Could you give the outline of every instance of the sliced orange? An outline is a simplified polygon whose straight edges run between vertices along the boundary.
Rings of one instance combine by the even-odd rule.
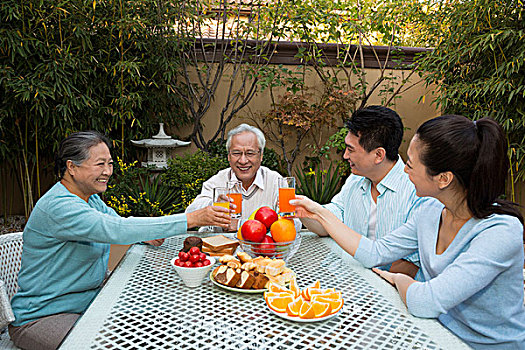
[[[326,298],[322,296],[315,296],[313,302],[328,303],[329,303],[331,307],[331,311],[330,314],[333,314],[339,311],[342,307],[344,303],[343,299],[336,299]]]
[[[306,301],[301,305],[301,307],[299,313],[299,317],[302,318],[306,319],[310,319],[315,317],[315,312],[310,302]]]
[[[295,297],[293,293],[294,292],[289,291],[285,292],[271,292],[268,291],[264,292],[263,296],[265,300],[265,302],[268,298],[272,297],[281,296],[291,295],[293,297]]]
[[[320,288],[320,282],[318,279],[317,282],[316,280],[312,286],[314,288]]]
[[[311,304],[315,314],[315,317],[318,318],[327,316],[331,314],[331,307],[330,303],[319,302],[314,300]]]
[[[335,299],[341,299],[342,297],[341,293],[342,292],[339,291],[335,292],[323,293],[322,296],[326,298]]]
[[[286,295],[284,296],[279,296],[269,297],[266,301],[268,306],[273,310],[280,313],[285,313],[287,308],[288,304],[294,301],[294,299],[292,295]]]
[[[270,282],[268,287],[268,291],[271,292],[291,292],[290,289],[286,288],[286,287],[273,282]]]
[[[295,297],[297,297],[301,295],[301,291],[298,286],[297,283],[296,279],[294,276],[290,282],[290,284],[289,289],[294,293]]]
[[[288,304],[286,309],[286,313],[290,316],[299,316],[299,312],[303,303],[303,299],[300,296],[296,298],[295,297],[294,301]]]
[[[325,289],[317,288],[313,288],[309,287],[308,289],[307,287],[307,294],[308,294],[310,299],[311,299],[316,295],[324,295],[328,293],[330,293],[332,292]]]

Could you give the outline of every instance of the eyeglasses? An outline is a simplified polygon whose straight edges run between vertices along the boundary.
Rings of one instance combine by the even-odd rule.
[[[249,159],[253,159],[259,155],[260,154],[260,150],[258,151],[249,150],[244,152],[238,151],[231,151],[230,154],[231,157],[236,159],[241,158],[243,154]]]

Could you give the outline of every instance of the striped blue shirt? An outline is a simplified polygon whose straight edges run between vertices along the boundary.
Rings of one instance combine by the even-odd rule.
[[[395,165],[377,185],[377,189],[379,193],[377,200],[376,239],[380,239],[406,222],[413,211],[421,205],[422,200],[416,196],[415,188],[408,176],[404,171],[404,163],[400,156]],[[369,217],[372,198],[371,193],[371,182],[368,178],[351,174],[346,181],[340,192],[332,199],[331,203],[324,205],[329,210],[354,231],[366,237],[368,236]],[[419,258],[416,252],[406,259],[419,265]]]

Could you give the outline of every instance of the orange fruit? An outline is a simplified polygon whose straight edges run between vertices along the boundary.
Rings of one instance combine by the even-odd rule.
[[[313,302],[328,303],[329,303],[331,307],[331,310],[330,314],[333,314],[339,311],[342,307],[344,303],[343,299],[334,299],[326,298],[320,295],[319,296],[315,296]]]
[[[302,318],[307,319],[314,318],[315,316],[315,312],[310,302],[306,301],[301,305],[301,307],[299,313],[299,317]]]
[[[263,296],[266,302],[267,300],[267,299],[271,297],[282,296],[290,295],[293,297],[295,297],[293,293],[291,291],[289,292],[272,292],[266,291],[268,292],[264,292]]]
[[[271,292],[289,292],[293,294],[293,292],[289,289],[284,286],[278,284],[273,282],[270,282],[268,287],[268,291]]]
[[[320,282],[318,279],[317,282],[316,280],[312,286],[314,288],[320,288]]]
[[[299,312],[303,303],[303,301],[301,297],[297,297],[294,301],[288,304],[286,309],[286,313],[290,316],[296,317],[294,316],[299,316]]]
[[[296,234],[295,226],[292,220],[284,218],[280,218],[273,223],[270,227],[271,236],[275,242],[287,242],[295,240]]]
[[[340,291],[335,292],[323,293],[322,296],[326,298],[335,299],[342,299],[342,296]]]
[[[295,278],[294,276],[290,282],[290,284],[289,289],[294,293],[295,297],[297,297],[301,295],[301,291],[298,286]]]
[[[313,295],[323,294],[324,290],[317,288],[316,288],[309,287],[304,290],[303,291],[304,294],[303,295],[306,300],[310,300],[311,299]]]
[[[306,289],[309,296],[311,300],[313,296],[318,295],[323,295],[328,292],[327,291],[327,290],[319,288],[315,288],[309,287]]]
[[[269,297],[266,301],[267,305],[273,310],[280,313],[285,313],[287,308],[288,304],[294,301],[294,299],[292,295],[286,295],[284,296],[277,296]]]
[[[242,240],[243,240],[241,232],[241,228],[240,227],[237,233],[237,239]]]
[[[330,303],[326,303],[315,301],[314,300],[311,304],[315,314],[315,317],[318,318],[327,316],[331,314],[331,307]]]

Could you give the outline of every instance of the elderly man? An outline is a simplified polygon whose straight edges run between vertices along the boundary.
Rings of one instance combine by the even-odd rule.
[[[220,187],[226,187],[228,181],[240,181],[242,185],[243,204],[241,221],[248,219],[251,213],[262,206],[268,206],[277,211],[278,207],[278,178],[282,178],[280,174],[261,165],[264,149],[266,142],[264,135],[260,129],[246,124],[242,124],[229,131],[226,145],[230,167],[220,171],[205,182],[201,192],[187,208],[186,213],[208,206],[212,204],[213,188]],[[300,220],[295,220],[296,229],[300,229],[301,225]]]
[[[326,207],[348,226],[362,235],[372,239],[381,238],[405,223],[415,208],[420,205],[422,200],[416,196],[415,188],[404,171],[405,164],[398,154],[398,149],[402,141],[403,133],[403,125],[398,113],[388,108],[380,106],[370,106],[355,112],[346,125],[349,131],[345,139],[346,147],[344,158],[350,164],[352,171],[341,190]],[[416,253],[405,260],[396,261],[390,266],[382,267],[391,271],[405,273],[413,277],[417,274],[419,260]],[[307,228],[321,236],[328,235],[323,227],[315,220],[302,219]]]

